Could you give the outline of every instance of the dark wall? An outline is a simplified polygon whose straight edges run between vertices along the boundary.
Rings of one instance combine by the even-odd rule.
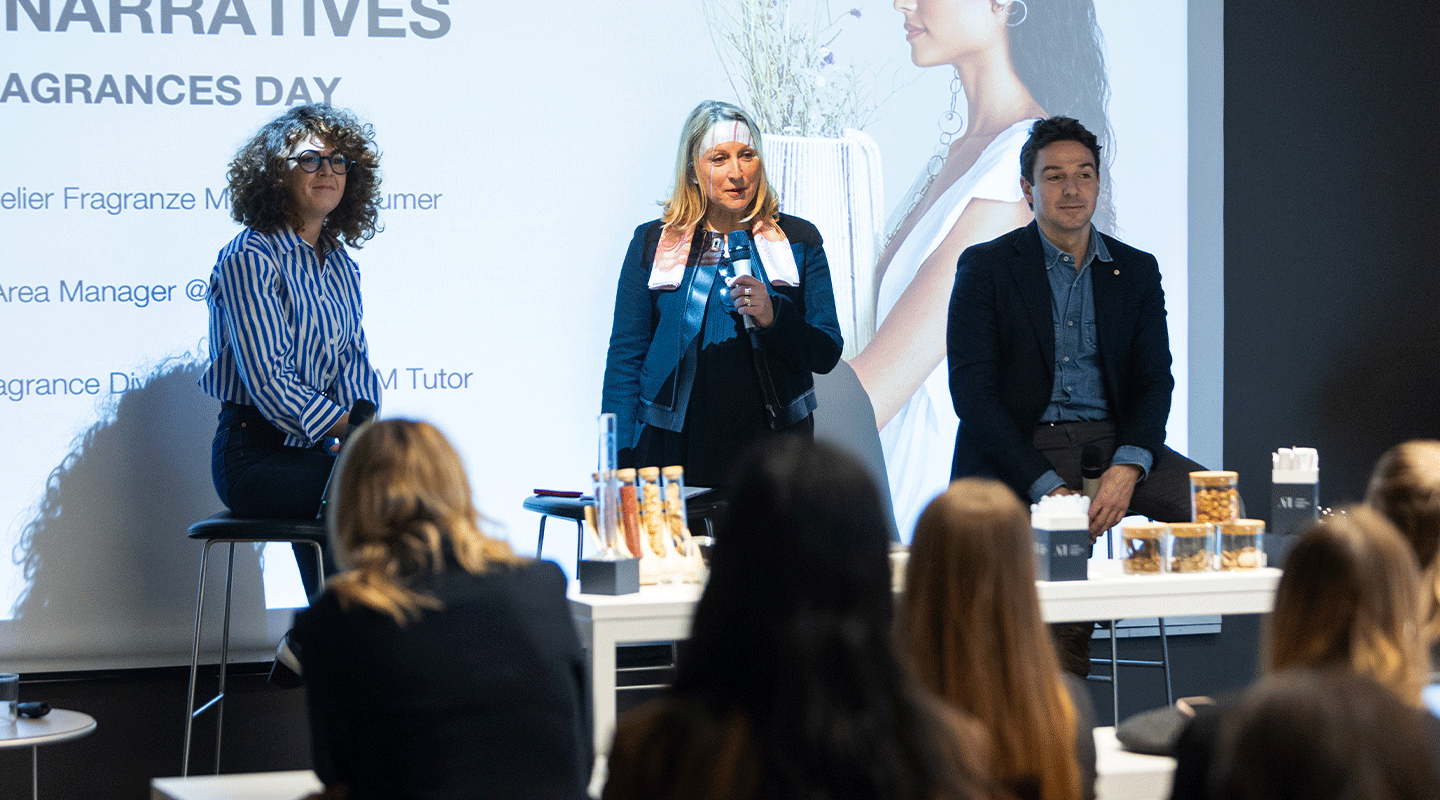
[[[1429,1],[1376,4],[1285,0],[1262,3],[1234,2],[1225,4],[1225,333],[1224,450],[1226,467],[1241,472],[1242,491],[1250,509],[1269,509],[1269,454],[1279,446],[1314,446],[1320,453],[1322,506],[1359,500],[1374,461],[1388,446],[1413,437],[1440,437],[1440,186],[1440,5]]]

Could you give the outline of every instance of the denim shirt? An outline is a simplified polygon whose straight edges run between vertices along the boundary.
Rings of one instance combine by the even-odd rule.
[[[1103,420],[1109,418],[1109,406],[1104,393],[1097,343],[1093,286],[1089,271],[1093,261],[1109,262],[1113,260],[1102,239],[1092,227],[1086,253],[1077,270],[1073,257],[1056,246],[1040,232],[1047,276],[1052,292],[1052,316],[1055,334],[1055,379],[1050,402],[1041,418],[1041,423]],[[1111,464],[1135,464],[1147,475],[1153,461],[1153,455],[1143,448],[1122,444],[1114,454]],[[1058,474],[1050,469],[1030,486],[1030,497],[1035,501],[1065,484]]]

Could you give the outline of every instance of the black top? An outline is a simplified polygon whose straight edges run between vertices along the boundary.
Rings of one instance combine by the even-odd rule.
[[[455,566],[433,579],[427,588],[446,605],[403,627],[388,616],[359,605],[344,611],[329,590],[310,607],[297,613],[292,639],[299,647],[307,689],[315,771],[326,785],[349,784],[351,798],[581,798],[588,780],[592,759],[580,646],[565,596],[565,578],[553,562],[531,562],[473,575]]]

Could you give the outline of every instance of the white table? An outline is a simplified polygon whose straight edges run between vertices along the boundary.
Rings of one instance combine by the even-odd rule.
[[[1096,792],[1097,800],[1166,800],[1170,796],[1176,764],[1175,758],[1147,755],[1124,751],[1116,739],[1114,727],[1100,727],[1093,731],[1096,748],[1096,761],[1097,773]]]
[[[37,719],[19,718],[13,727],[0,722],[0,749],[26,747],[32,748],[32,798],[38,798],[38,747],[43,745],[67,741],[88,735],[98,726],[94,718],[82,712],[53,708],[50,713]]]
[[[151,779],[151,799],[157,800],[296,800],[323,789],[323,785],[312,770],[161,778]]]
[[[1268,568],[1253,571],[1129,576],[1121,573],[1121,561],[1091,561],[1089,581],[1037,582],[1043,617],[1048,622],[1221,614],[1264,613],[1270,611],[1280,570]],[[572,613],[589,662],[595,752],[607,754],[615,723],[616,696],[615,648],[618,644],[686,639],[689,635],[692,612],[703,588],[696,584],[646,586],[637,594],[614,596],[580,594],[577,581],[570,586],[569,597]]]

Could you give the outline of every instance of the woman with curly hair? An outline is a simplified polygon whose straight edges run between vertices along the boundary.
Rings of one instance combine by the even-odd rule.
[[[565,597],[565,578],[556,564],[516,557],[507,544],[483,533],[460,456],[438,430],[423,421],[385,420],[362,427],[346,446],[336,476],[336,502],[329,524],[332,546],[344,571],[329,580],[326,591],[296,617],[292,640],[298,644],[306,680],[314,769],[333,798],[522,798],[576,800],[582,799],[592,760],[585,710],[580,646]]]
[[[323,441],[347,431],[348,410],[358,400],[380,401],[380,382],[370,363],[363,329],[359,269],[342,244],[358,248],[377,232],[380,178],[373,129],[348,111],[324,105],[301,105],[265,125],[236,155],[227,173],[233,218],[246,228],[220,251],[208,285],[210,363],[199,386],[223,403],[212,451],[212,475],[221,500],[239,516],[268,518],[315,516],[335,457]],[[312,550],[297,547],[303,578],[313,576]]]

